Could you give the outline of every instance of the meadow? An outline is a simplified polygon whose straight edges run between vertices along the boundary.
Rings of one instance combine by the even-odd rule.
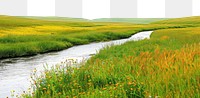
[[[117,39],[126,38],[140,31],[147,30],[152,30],[164,28],[180,27],[184,27],[188,25],[179,25],[179,26],[172,24],[168,25],[168,24],[164,25],[154,24],[140,24],[126,23],[98,22],[88,21],[83,19],[61,18],[51,17],[47,18],[37,17],[18,17],[4,16],[0,16],[0,59],[15,57],[28,56],[36,55],[36,54],[49,52],[62,50],[71,47],[75,45],[87,44],[92,42],[96,42],[112,40]]]
[[[80,19],[60,18],[62,19],[51,17],[46,19],[39,17],[22,17],[0,16],[0,59],[14,57],[36,55],[36,54],[62,50],[77,45],[87,44],[93,42],[105,41],[130,37],[131,35],[141,31],[153,30],[154,31],[150,39],[134,42],[129,42],[122,45],[107,47],[102,50],[90,59],[84,64],[82,64],[77,67],[71,67],[64,64],[56,66],[50,70],[46,70],[42,76],[34,75],[30,77],[33,79],[33,86],[34,92],[32,93],[26,92],[20,96],[22,97],[29,98],[105,98],[129,98],[162,97],[166,98],[177,97],[200,98],[200,48],[200,17],[190,17],[175,19],[162,19],[158,21],[154,19],[151,21],[146,21],[142,24],[130,22],[128,23],[123,19],[119,21],[112,20],[112,22],[103,22],[91,21]],[[144,21],[138,20],[139,23]]]
[[[39,77],[33,75],[32,77],[34,84],[35,89],[32,94],[28,93],[22,94],[22,97],[29,98],[53,98],[51,97],[60,98],[143,98],[147,97],[152,98],[159,98],[157,97],[166,98],[199,98],[200,96],[200,35],[200,30],[199,21],[200,17],[189,17],[185,18],[166,20],[152,23],[133,30],[139,31],[148,30],[154,30],[153,34],[151,35],[151,39],[144,40],[135,42],[134,41],[126,43],[122,45],[107,47],[102,50],[96,55],[94,56],[85,63],[78,67],[72,67],[65,65],[59,65],[55,67],[50,70],[46,70],[44,75]],[[149,28],[144,28],[146,26]]]

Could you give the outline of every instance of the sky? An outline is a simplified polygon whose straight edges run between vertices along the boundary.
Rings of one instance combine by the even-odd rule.
[[[28,0],[28,6],[27,4],[28,8],[28,16],[55,16],[55,0]]]
[[[165,0],[138,0],[138,17],[143,18],[161,18],[165,17]]]
[[[193,15],[196,16],[200,16],[200,0],[193,0]]]
[[[82,8],[83,14],[83,18],[89,19],[102,18],[109,18],[110,16],[110,0],[83,0],[83,10]],[[164,13],[165,7],[165,0],[138,0],[138,17],[143,18],[153,18],[157,17],[157,18],[161,17],[161,18],[165,16],[165,11]],[[31,16],[54,16],[55,14],[55,0],[28,0],[28,15]],[[200,0],[193,0],[193,15],[200,15]]]
[[[82,4],[83,8],[82,10],[83,12],[83,18],[89,19],[102,18],[109,18],[110,16],[110,0],[83,0],[83,6]]]

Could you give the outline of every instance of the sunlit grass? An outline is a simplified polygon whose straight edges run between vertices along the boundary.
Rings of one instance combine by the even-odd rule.
[[[195,16],[193,17],[187,17],[181,18],[167,19],[169,20],[157,21],[153,23],[164,24],[188,24],[199,25],[200,23],[200,16]]]
[[[93,57],[80,67],[76,67],[66,66],[66,64],[62,64],[55,67],[50,70],[46,70],[44,74],[40,77],[34,75],[31,77],[35,88],[33,93],[26,93],[21,96],[23,97],[46,98],[60,97],[65,98],[106,98],[111,97],[122,98],[126,97],[130,98],[147,97],[165,97],[169,98],[174,97],[189,97],[200,98],[200,48],[200,36],[199,17],[192,17],[168,20],[147,24],[115,23],[92,22],[80,21],[63,21],[59,20],[49,21],[33,19],[29,19],[18,17],[0,16],[0,58],[14,57],[30,55],[65,49],[75,45],[86,44],[92,42],[96,42],[105,41],[123,38],[126,38],[140,31],[155,30],[155,32],[151,35],[151,39],[135,42],[129,42],[119,46],[108,47],[102,50],[98,54]]]
[[[51,70],[46,70],[44,75],[39,78],[33,78],[35,85],[37,88],[34,92],[32,96],[36,98],[41,97],[67,97],[71,98],[75,97],[82,98],[94,98],[98,97],[102,98],[109,97],[123,98],[152,97],[181,97],[196,98],[200,97],[200,39],[199,40],[200,34],[200,28],[183,28],[179,29],[172,29],[158,30],[153,33],[150,40],[146,40],[135,42],[129,42],[125,44],[118,46],[114,46],[106,48],[100,51],[100,53],[90,59],[87,63],[80,67],[66,67],[65,65],[56,67]],[[26,95],[23,97],[30,97],[31,95]]]
[[[183,25],[164,24],[166,25],[154,24],[145,24],[147,25],[124,23],[105,23],[101,22],[73,21],[49,21],[32,19],[28,18],[16,17],[4,16],[0,16],[0,45],[1,43],[0,50],[0,59],[4,58],[24,56],[34,55],[39,53],[43,53],[47,52],[56,51],[68,48],[75,45],[88,44],[86,43],[95,42],[105,41],[124,38],[130,37],[131,35],[136,33],[140,31],[149,30],[162,29],[171,28],[188,27]]]

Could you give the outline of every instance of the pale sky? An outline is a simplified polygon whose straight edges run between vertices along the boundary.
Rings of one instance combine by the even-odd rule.
[[[83,18],[91,19],[100,18],[109,18],[110,16],[110,0],[83,0],[83,10],[82,8],[83,14]]]
[[[83,0],[83,10],[82,8],[83,14],[83,18],[91,19],[100,18],[109,18],[110,16],[110,0]],[[165,0],[138,0],[138,17],[141,18],[159,18],[165,17]],[[55,14],[55,0],[28,0],[28,15],[31,16],[54,16]],[[193,15],[200,15],[200,0],[193,0]]]
[[[199,16],[200,14],[200,0],[193,0],[193,15],[195,16]]]
[[[161,18],[165,17],[165,0],[138,0],[138,17],[141,18]]]
[[[55,0],[28,0],[28,16],[55,16]]]

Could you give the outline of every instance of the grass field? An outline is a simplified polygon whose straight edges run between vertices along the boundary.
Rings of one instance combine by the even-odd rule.
[[[14,57],[26,56],[35,55],[41,53],[43,53],[65,49],[75,45],[86,44],[92,42],[106,41],[116,39],[124,38],[128,37],[137,32],[145,30],[152,30],[159,29],[163,28],[184,27],[188,26],[188,24],[184,25],[168,24],[161,25],[156,23],[154,24],[136,24],[128,23],[94,22],[88,22],[83,19],[62,18],[52,17],[46,17],[46,21],[44,17],[30,17],[26,18],[22,17],[0,16],[0,59]]]
[[[187,17],[189,18],[184,18],[168,20],[164,20],[159,22],[154,22],[150,24],[144,25],[129,25],[132,31],[138,32],[144,30],[155,30],[151,36],[151,39],[147,39],[142,41],[134,42],[129,42],[119,46],[114,46],[108,47],[102,50],[98,54],[93,57],[85,64],[78,68],[63,66],[58,66],[50,70],[46,70],[44,75],[39,78],[34,76],[32,77],[34,81],[36,88],[32,96],[27,93],[22,97],[47,98],[53,98],[51,97],[62,98],[143,98],[147,97],[156,98],[160,97],[163,98],[200,98],[200,30],[199,21],[200,17]],[[125,34],[130,35],[130,33],[125,33],[120,31],[112,34]],[[138,26],[135,28],[131,27],[133,26]],[[128,29],[126,27],[125,31]],[[182,28],[187,27],[189,28]]]
[[[119,46],[108,47],[102,50],[79,68],[74,68],[63,66],[59,66],[46,71],[44,75],[40,77],[32,77],[35,83],[36,88],[32,96],[27,93],[22,95],[22,97],[47,98],[58,97],[63,98],[103,98],[114,97],[119,98],[158,97],[165,97],[169,98],[174,97],[200,98],[200,48],[200,17],[190,17],[174,19],[113,19],[109,20],[105,19],[94,20],[92,21],[81,19],[50,17],[46,18],[42,17],[22,17],[0,16],[0,59],[14,57],[34,55],[41,53],[43,53],[65,49],[73,46],[95,42],[105,41],[117,39],[126,38],[140,31],[155,30],[151,36],[152,39],[135,42],[129,42]]]

